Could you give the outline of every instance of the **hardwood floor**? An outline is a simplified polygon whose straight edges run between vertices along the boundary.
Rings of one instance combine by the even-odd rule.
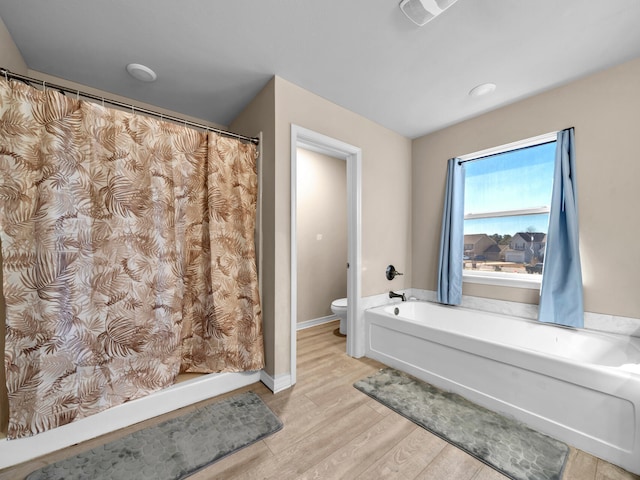
[[[498,480],[507,478],[474,458],[410,422],[352,387],[355,381],[373,373],[384,365],[369,359],[352,359],[345,354],[345,338],[334,335],[337,321],[298,332],[298,380],[295,387],[275,395],[260,383],[241,389],[257,392],[285,425],[281,431],[220,461],[190,477],[194,480],[225,479],[377,479]],[[136,425],[18,466],[0,472],[0,480],[22,479],[32,471],[47,464],[114,439],[131,432],[239,392],[231,393]],[[576,449],[572,449],[562,480],[627,480],[640,478],[610,464]]]

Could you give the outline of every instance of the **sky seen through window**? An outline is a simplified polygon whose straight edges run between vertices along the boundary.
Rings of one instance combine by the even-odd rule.
[[[465,215],[550,206],[556,141],[494,155],[465,163]],[[464,221],[464,234],[485,234],[490,235],[496,233],[502,235],[529,231],[546,233],[548,226],[548,214],[536,214],[486,218],[468,219]]]

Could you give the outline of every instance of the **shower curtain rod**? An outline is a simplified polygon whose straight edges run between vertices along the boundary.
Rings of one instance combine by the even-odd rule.
[[[45,90],[48,88],[60,91],[62,93],[69,93],[74,94],[100,102],[105,103],[127,109],[136,112],[157,117],[163,120],[167,120],[212,132],[253,143],[259,145],[259,137],[251,137],[220,129],[173,116],[164,114],[130,104],[111,99],[70,88],[23,75],[14,73],[7,69],[0,67],[0,76],[8,80],[12,78],[29,84],[34,83],[42,86]]]

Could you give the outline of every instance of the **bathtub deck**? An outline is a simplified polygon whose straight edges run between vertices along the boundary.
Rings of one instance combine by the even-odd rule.
[[[272,478],[279,479],[299,479],[316,477],[324,479],[359,479],[382,478],[413,479],[500,480],[506,478],[473,458],[387,409],[352,387],[353,382],[376,371],[382,365],[370,359],[352,359],[345,355],[345,340],[333,334],[337,321],[298,332],[298,384],[292,389],[273,395],[260,383],[239,390],[254,390],[272,408],[286,425],[282,431],[231,456],[192,476],[191,480]],[[628,480],[640,478],[583,452],[572,449],[563,480]],[[4,471],[0,471],[0,480],[23,478],[33,470],[54,461],[179,414],[174,412],[106,436]],[[218,397],[200,404],[210,403],[223,397]]]

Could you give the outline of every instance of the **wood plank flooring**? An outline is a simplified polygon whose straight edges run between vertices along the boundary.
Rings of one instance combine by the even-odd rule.
[[[275,395],[260,383],[242,389],[127,428],[0,472],[0,480],[20,480],[37,468],[129,433],[241,391],[251,390],[259,394],[284,423],[284,428],[279,432],[222,460],[190,477],[194,480],[227,479],[368,479],[502,480],[507,478],[465,453],[410,422],[352,387],[355,381],[376,371],[384,365],[369,359],[352,359],[345,354],[345,339],[333,334],[339,323],[333,322],[298,332],[298,380],[293,388]],[[563,480],[628,480],[640,478],[597,458],[572,448]]]

